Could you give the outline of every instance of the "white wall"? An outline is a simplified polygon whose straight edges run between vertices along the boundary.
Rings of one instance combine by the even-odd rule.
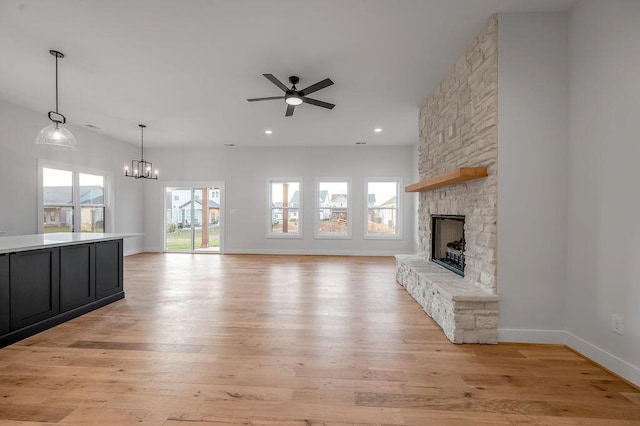
[[[498,97],[498,292],[501,298],[499,316],[499,340],[504,341],[519,341],[561,343],[564,336],[566,293],[566,272],[567,162],[568,78],[567,13],[526,13],[522,14],[500,14],[498,18]]]
[[[571,11],[569,22],[570,72],[569,171],[568,278],[567,329],[570,334],[568,344],[640,386],[640,223],[638,219],[640,204],[638,169],[640,160],[640,133],[637,126],[640,121],[640,2],[633,0],[619,0],[597,1],[589,0],[578,3]],[[624,336],[611,332],[611,314],[621,315],[624,319]]]
[[[499,16],[498,289],[501,296],[499,326],[500,340],[564,343],[634,383],[640,385],[640,225],[634,216],[640,209],[636,171],[640,153],[637,127],[640,95],[640,49],[640,2],[628,0],[582,0],[566,16],[562,14],[505,14]],[[624,336],[611,332],[611,314],[621,315],[624,320]]]
[[[114,178],[113,199],[114,227],[108,232],[125,232],[136,233],[143,232],[143,212],[134,206],[142,207],[139,201],[143,195],[142,183],[123,177],[121,173],[123,164],[140,154],[135,146],[102,135],[82,127],[68,126],[78,141],[79,148],[75,151],[57,151],[35,146],[35,137],[41,129],[50,123],[44,111],[39,114],[0,100],[0,190],[0,230],[7,235],[33,234],[38,232],[38,221],[42,219],[38,209],[38,159],[57,162],[79,167],[112,171]],[[125,253],[140,252],[143,245],[143,237],[125,239]]]
[[[418,236],[419,232],[419,193],[408,193],[411,201],[410,202],[411,215],[413,222],[412,234],[414,237],[413,253],[418,253],[420,249]],[[418,166],[419,162],[419,143],[416,143],[412,149],[412,161],[411,165],[412,171],[412,176],[411,183],[419,182]]]
[[[364,179],[368,177],[401,177],[403,187],[414,182],[413,160],[415,146],[388,147],[356,146],[352,147],[272,148],[245,148],[239,147],[188,149],[150,149],[147,156],[161,169],[161,180],[145,187],[145,226],[147,251],[161,251],[163,224],[163,188],[167,183],[221,181],[225,183],[225,198],[223,208],[225,226],[224,253],[272,253],[390,255],[400,253],[413,253],[415,237],[414,228],[415,209],[411,195],[402,191],[399,198],[402,202],[402,240],[372,240],[363,238],[364,198]],[[314,238],[314,189],[316,177],[346,177],[352,179],[352,239],[331,240]],[[279,239],[266,237],[267,213],[267,178],[298,177],[303,178],[303,239]],[[232,209],[236,214],[229,214]]]

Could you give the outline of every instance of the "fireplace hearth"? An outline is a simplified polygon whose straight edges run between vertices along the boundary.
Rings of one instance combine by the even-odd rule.
[[[464,276],[465,256],[464,251],[465,247],[464,228],[465,216],[445,215],[431,215],[431,222],[432,236],[431,240],[432,244],[431,260],[450,270],[459,275]]]

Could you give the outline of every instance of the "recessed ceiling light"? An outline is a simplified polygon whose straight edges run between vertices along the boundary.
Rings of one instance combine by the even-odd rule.
[[[376,128],[375,127],[374,132],[378,133],[382,132],[382,128]]]
[[[265,134],[268,134],[269,135],[273,133],[272,130],[265,130]]]
[[[224,144],[224,146],[229,147],[233,147],[236,145],[232,143],[226,143],[228,144]]]

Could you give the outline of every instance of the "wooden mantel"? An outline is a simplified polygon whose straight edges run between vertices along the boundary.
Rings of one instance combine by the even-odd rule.
[[[405,187],[405,192],[422,192],[450,185],[452,185],[488,176],[487,167],[463,167],[445,173]]]

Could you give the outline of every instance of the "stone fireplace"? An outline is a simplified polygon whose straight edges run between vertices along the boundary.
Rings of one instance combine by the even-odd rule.
[[[419,192],[418,227],[418,254],[409,256],[396,256],[398,268],[397,279],[426,311],[443,329],[448,338],[455,343],[496,343],[498,302],[496,277],[497,221],[497,56],[498,23],[497,17],[493,16],[440,83],[427,98],[420,111],[419,122],[418,171],[420,183],[408,186],[406,191]],[[435,236],[433,217],[458,220],[444,237]],[[446,257],[447,245],[459,241],[462,251],[450,246],[449,257],[462,256],[462,269],[453,272],[447,260],[433,263]],[[464,179],[464,171],[484,170],[484,174]]]

